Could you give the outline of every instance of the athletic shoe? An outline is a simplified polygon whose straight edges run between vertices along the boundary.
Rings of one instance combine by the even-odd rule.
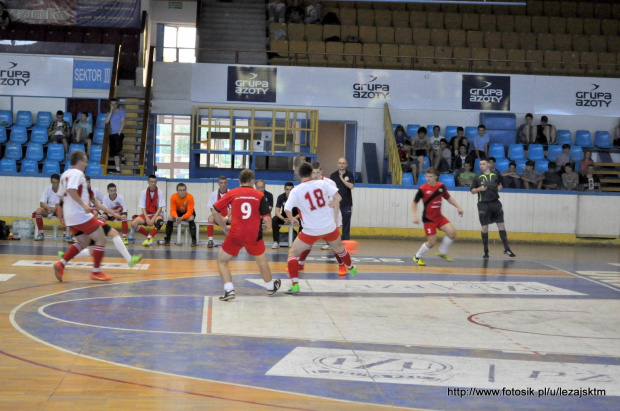
[[[349,273],[353,276],[355,276],[357,273],[357,268],[356,266],[352,266],[349,270]]]
[[[292,285],[291,286],[288,291],[285,291],[285,294],[296,295],[294,294],[299,294],[300,290],[299,283]]]
[[[142,258],[142,256],[141,254],[137,254],[137,255],[132,256],[130,261],[127,265],[131,268],[135,266]]]
[[[59,260],[61,260],[64,256],[65,253],[60,251],[58,253]]]
[[[274,242],[271,248],[274,249],[279,249],[280,247],[279,243],[278,242]]]
[[[213,248],[214,246],[214,241],[212,240],[208,240],[207,247],[209,248]]]
[[[485,252],[483,256],[483,259],[489,259],[489,255],[488,252]]]
[[[269,296],[270,296],[276,293],[281,286],[281,281],[280,279],[276,279],[274,282],[274,288],[270,290],[268,289],[267,291]]]
[[[39,233],[34,239],[34,241],[41,241],[45,240],[45,237],[43,233]]]
[[[63,240],[65,241],[69,241],[71,238],[71,236],[66,234],[64,235],[63,236]]]
[[[504,254],[508,255],[510,257],[516,257],[516,255],[509,249],[508,249],[504,251]]]
[[[148,238],[143,241],[142,245],[146,247],[150,247],[151,246],[153,242],[153,238]]]
[[[191,245],[191,247],[197,247],[198,245],[197,241],[196,240],[192,240]]]
[[[92,273],[91,274],[91,280],[100,281],[108,281],[112,280],[112,277],[108,276],[101,272],[96,273],[94,272]]]
[[[59,282],[63,282],[64,266],[59,260],[58,262],[57,262],[53,264],[55,276]]]
[[[331,250],[331,247],[328,245],[323,245],[325,246],[321,247],[321,250],[324,250],[328,251],[326,250]]]
[[[230,291],[225,291],[225,293],[224,295],[219,297],[219,300],[222,301],[227,301],[234,300],[235,298],[235,293],[234,289]]]
[[[451,262],[454,260],[446,254],[440,253],[441,252],[436,252],[436,255],[440,257],[445,259],[446,261]]]
[[[339,266],[338,272],[339,276],[346,276],[347,272],[347,270],[344,264],[340,265]]]
[[[67,241],[69,242],[67,243],[73,244],[77,242],[76,238],[73,236],[71,236]]]
[[[128,239],[126,238],[128,237],[124,237],[123,239],[123,243],[124,245],[128,245],[129,243]]]
[[[417,263],[418,266],[426,266],[426,264],[421,257],[419,258],[418,259],[415,255],[413,258],[414,263]]]

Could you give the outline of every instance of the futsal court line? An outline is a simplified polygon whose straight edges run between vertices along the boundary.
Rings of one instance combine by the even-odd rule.
[[[600,281],[575,273],[559,268],[555,267],[550,264],[546,263],[541,263],[557,270],[562,271],[573,276],[592,282],[598,285],[602,285],[603,286],[611,289],[615,291],[620,291],[618,286],[612,286]]]
[[[212,318],[212,297],[205,295],[203,305],[203,311],[201,329],[201,334],[211,334]]]

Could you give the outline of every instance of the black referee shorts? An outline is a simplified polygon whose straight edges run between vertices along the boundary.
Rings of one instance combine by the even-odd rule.
[[[504,223],[504,215],[502,205],[499,200],[496,200],[488,202],[478,202],[478,209],[480,224],[484,226],[494,223]]]

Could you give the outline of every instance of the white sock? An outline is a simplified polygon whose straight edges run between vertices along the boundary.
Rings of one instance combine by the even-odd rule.
[[[416,258],[419,258],[423,256],[426,252],[430,250],[430,248],[426,246],[426,242],[425,244],[424,242],[416,254]]]
[[[213,240],[213,238],[214,237],[210,236],[209,235],[208,240]]]
[[[79,252],[74,258],[78,258],[89,257],[91,256],[90,249],[87,247]]]
[[[230,292],[230,291],[234,290],[234,287],[232,282],[228,282],[224,284],[224,289],[226,292]]]
[[[447,254],[449,248],[453,241],[452,239],[447,236],[445,236],[442,241],[442,243],[439,249],[439,252],[442,254]]]
[[[126,260],[127,264],[131,262],[131,256],[124,244],[121,236],[117,236],[113,237],[113,242],[116,248]]]
[[[265,282],[266,288],[269,290],[273,290],[274,286],[274,280],[272,279],[271,281],[267,282]]]
[[[116,171],[117,171],[121,172],[119,171],[121,170],[120,167],[116,167]]]

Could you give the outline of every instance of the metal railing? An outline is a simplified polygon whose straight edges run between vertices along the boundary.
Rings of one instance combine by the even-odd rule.
[[[385,150],[384,156],[388,158],[388,171],[391,175],[391,184],[398,185],[402,184],[402,170],[397,146],[388,104],[384,103],[384,128]]]

